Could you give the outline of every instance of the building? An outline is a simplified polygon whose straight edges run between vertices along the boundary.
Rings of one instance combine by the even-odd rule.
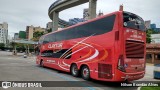
[[[44,28],[39,27],[41,26],[37,27],[34,27],[32,24],[31,26],[27,26],[26,29],[26,39],[31,40],[33,37],[34,32],[38,31],[41,32],[45,32],[46,29]]]
[[[69,23],[72,25],[82,22],[86,21],[82,18],[72,18],[74,19],[69,19]]]
[[[97,13],[97,17],[103,16],[104,15],[102,11],[100,10],[98,14]]]
[[[9,34],[8,37],[8,43],[11,43],[13,40],[13,36],[12,38]]]
[[[154,33],[160,33],[160,28],[157,28],[156,25],[157,24],[151,23],[151,20],[147,20],[149,21],[145,21],[145,23],[146,29],[150,29],[154,31]]]
[[[26,39],[30,40],[31,39],[33,38],[33,28],[35,27],[31,26],[27,26],[26,29]]]
[[[38,27],[34,27],[33,29],[34,31],[33,32],[39,31],[40,32],[45,32],[46,29],[45,28],[41,28],[40,26]]]
[[[89,9],[87,8],[88,9],[84,9],[83,12],[83,19],[85,20],[89,20]]]
[[[22,39],[26,39],[26,32],[24,31],[19,31],[19,38]]]
[[[7,41],[8,37],[8,24],[6,22],[2,22],[4,23],[0,24],[0,43],[4,43],[6,46],[8,39]]]
[[[151,34],[151,43],[160,43],[160,34]]]
[[[46,25],[46,31],[45,32],[47,33],[52,32],[53,24],[53,22],[48,22]]]
[[[52,22],[48,22],[46,26],[46,30],[51,29],[52,29],[53,23]]]
[[[154,30],[155,28],[156,30],[156,24],[150,24],[150,28]]]
[[[145,21],[146,30],[147,29],[151,29],[150,24],[151,26],[151,20],[147,20],[149,21]]]
[[[19,38],[19,33],[14,33],[14,40],[18,40]]]
[[[160,33],[160,28],[157,28],[156,24],[150,24],[150,29],[154,30],[154,33]]]
[[[154,31],[157,33],[160,33],[160,28],[156,28]]]

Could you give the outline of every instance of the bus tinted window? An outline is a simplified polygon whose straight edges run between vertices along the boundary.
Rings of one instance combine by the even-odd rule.
[[[49,38],[49,42],[55,42],[56,40],[55,36],[56,38],[56,34],[50,34],[48,38]]]
[[[135,29],[136,29],[140,30],[145,31],[145,27],[144,20],[140,17],[132,13],[126,12],[123,13],[124,21],[124,27]]]
[[[101,19],[95,21],[80,25],[81,26],[78,26],[65,30],[50,34],[50,35],[45,36],[44,43],[51,42],[66,40],[72,39],[79,38],[87,37],[93,35],[98,35],[106,33],[112,30],[113,29],[116,15],[110,15],[112,16],[105,17]],[[48,39],[49,38],[51,39]]]
[[[54,50],[47,50],[42,52],[41,55],[43,57],[48,57],[55,58],[59,58],[69,49],[63,49],[57,52],[52,51]],[[62,58],[66,59],[70,59],[71,58],[72,50],[69,50],[67,54]]]
[[[44,37],[43,45],[44,44],[49,43],[49,39],[48,35]]]
[[[115,15],[111,16],[110,16],[100,20],[90,23],[89,22],[88,28],[89,26],[89,30],[93,30],[92,33],[93,34],[99,35],[102,34],[106,33],[112,30],[114,25],[115,17]]]

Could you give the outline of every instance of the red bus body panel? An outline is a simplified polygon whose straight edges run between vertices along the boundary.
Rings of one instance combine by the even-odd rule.
[[[126,57],[126,50],[125,52],[126,46],[126,41],[136,41],[143,42],[144,48],[145,46],[145,32],[140,31],[126,28],[123,27],[123,19],[122,12],[119,11],[94,19],[84,23],[92,22],[98,19],[114,14],[116,15],[116,17],[113,30],[109,32],[99,35],[87,37],[68,40],[56,42],[53,42],[42,45],[40,45],[40,52],[44,52],[43,51],[52,49],[56,50],[65,49],[70,49],[71,47],[72,55],[70,59],[65,59],[65,56],[66,58],[68,54],[67,53],[62,56],[63,57],[57,58],[53,58],[37,56],[36,64],[40,64],[41,59],[42,60],[44,61],[44,66],[49,67],[67,72],[70,72],[70,68],[73,63],[77,65],[79,70],[80,70],[82,65],[86,65],[89,67],[90,71],[90,77],[97,80],[108,81],[122,81],[126,80],[126,79],[130,81],[139,79],[143,77],[145,73],[145,58],[139,59],[131,59]],[[127,65],[125,73],[117,69],[118,61],[118,59],[120,55],[122,55],[126,58],[124,58],[124,63]],[[67,29],[81,25],[82,24],[78,24],[73,26],[67,28]],[[138,39],[136,36],[132,36],[135,34],[140,37]],[[58,32],[57,30],[56,32],[52,32],[54,33]]]

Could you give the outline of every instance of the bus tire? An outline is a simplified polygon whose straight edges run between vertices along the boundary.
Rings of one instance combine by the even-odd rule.
[[[44,67],[44,61],[42,59],[40,62],[40,66],[43,67]]]
[[[71,67],[71,72],[72,76],[77,77],[79,75],[79,71],[77,65],[75,64],[74,63]]]
[[[82,67],[81,71],[81,75],[84,80],[89,80],[90,78],[90,71],[88,67],[88,65],[87,67],[86,65]]]

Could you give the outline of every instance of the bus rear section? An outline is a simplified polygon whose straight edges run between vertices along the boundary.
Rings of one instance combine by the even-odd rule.
[[[145,71],[145,60],[146,52],[145,54],[146,43],[146,39],[145,28],[143,19],[136,15],[132,13],[127,12],[123,12],[123,23],[124,21],[123,29],[119,32],[122,32],[122,36],[121,42],[125,42],[120,44],[122,44],[121,47],[122,45],[120,52],[121,50],[118,60],[117,65],[116,76],[115,80],[119,81],[123,81],[127,80],[130,81],[139,79],[144,77]]]

